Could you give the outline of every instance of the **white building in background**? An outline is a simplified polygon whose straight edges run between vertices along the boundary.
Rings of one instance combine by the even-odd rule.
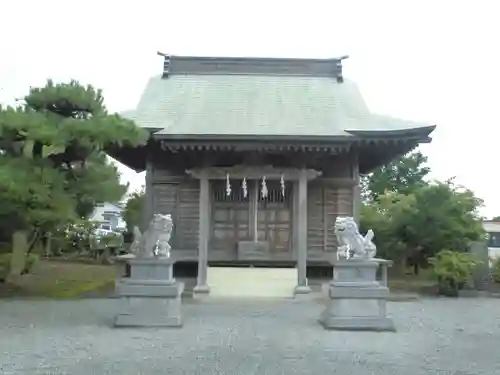
[[[112,230],[122,230],[126,228],[126,224],[122,217],[122,213],[124,209],[124,205],[117,203],[113,203],[106,202],[97,205],[93,213],[90,217],[89,220],[101,223],[109,223]]]
[[[483,229],[487,232],[488,244],[488,252],[490,258],[500,258],[500,221],[495,221],[489,220],[487,221],[483,221]]]

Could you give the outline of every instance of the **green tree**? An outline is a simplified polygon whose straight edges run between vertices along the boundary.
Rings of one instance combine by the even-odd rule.
[[[436,182],[421,186],[411,194],[405,195],[388,191],[373,202],[362,207],[361,212],[361,227],[364,232],[371,228],[375,233],[375,239],[380,255],[393,260],[405,268],[407,258],[413,259],[416,273],[422,261],[445,249],[450,249],[456,251],[466,251],[471,241],[475,241],[485,237],[478,211],[483,202],[475,196],[472,191],[456,185],[451,179],[445,182]]]
[[[420,187],[426,184],[424,179],[430,173],[430,168],[425,165],[427,158],[420,151],[415,151],[403,156],[384,166],[380,167],[370,174],[364,177],[361,182],[362,192],[364,200],[375,200],[386,191],[394,192],[407,195],[412,193]]]
[[[360,219],[360,231],[365,232],[371,228],[375,234],[375,242],[377,246],[377,256],[395,261],[399,263],[403,262],[406,257],[407,245],[404,240],[402,230],[404,228],[401,224],[408,216],[412,216],[416,214],[416,198],[412,195],[408,196],[388,191],[384,194],[379,196],[377,200],[361,206]]]
[[[456,184],[452,179],[444,182],[437,182],[421,187],[415,192],[416,208],[415,214],[408,217],[405,222],[405,241],[410,247],[419,251],[427,258],[444,249],[448,249],[462,252],[467,251],[471,241],[476,241],[484,238],[484,232],[482,224],[482,219],[478,211],[484,203],[472,191]]]
[[[132,122],[115,114],[109,114],[103,103],[102,92],[90,86],[83,86],[76,82],[56,84],[49,80],[43,88],[32,88],[21,106],[0,108],[0,200],[1,204],[0,219],[2,223],[7,223],[7,233],[17,233],[16,238],[31,237],[31,243],[43,233],[52,230],[62,223],[76,219],[82,213],[88,212],[91,202],[100,199],[107,194],[106,183],[112,184],[114,190],[110,195],[117,196],[116,181],[117,172],[105,163],[103,151],[110,145],[125,145],[136,146],[144,143],[149,135]]]
[[[116,202],[121,201],[129,186],[120,184],[120,175],[116,166],[108,161],[107,156],[102,152],[92,155],[87,160],[84,168],[77,166],[74,171],[77,178],[68,181],[70,191],[74,194],[76,201],[76,216],[82,219],[86,219],[92,214],[98,202]]]
[[[142,189],[131,194],[131,195],[127,201],[125,208],[122,214],[123,218],[127,224],[127,228],[129,232],[133,231],[134,226],[141,226],[143,212],[145,200],[145,194],[144,189]]]

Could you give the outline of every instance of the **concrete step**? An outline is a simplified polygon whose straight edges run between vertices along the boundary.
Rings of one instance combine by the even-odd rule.
[[[237,298],[254,297],[294,298],[294,289],[297,284],[297,268],[262,268],[220,267],[209,267],[207,275],[207,283],[210,288],[210,297],[233,297]]]

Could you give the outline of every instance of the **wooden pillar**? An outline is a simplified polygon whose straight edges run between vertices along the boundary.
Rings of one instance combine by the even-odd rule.
[[[259,180],[250,180],[249,199],[249,221],[250,235],[254,242],[258,242],[258,213],[259,191]]]
[[[361,195],[360,184],[359,165],[359,161],[357,155],[353,160],[352,172],[353,174],[354,184],[352,188],[352,215],[359,228],[360,222],[360,215]]]
[[[298,184],[298,198],[297,207],[298,209],[296,213],[297,217],[297,232],[296,236],[297,240],[297,259],[298,279],[298,283],[295,289],[295,294],[306,294],[310,292],[310,289],[307,283],[307,207],[307,188],[308,182],[306,170],[302,169],[300,173]]]
[[[198,266],[197,284],[193,291],[196,294],[207,294],[210,290],[207,284],[208,253],[209,228],[210,222],[210,206],[209,183],[206,171],[202,171],[200,178],[199,218],[199,233]]]
[[[153,179],[153,165],[151,161],[147,161],[146,165],[145,184],[145,203],[143,209],[142,216],[142,226],[141,231],[144,232],[147,228],[149,224],[152,219],[154,212],[154,202]]]
[[[292,194],[292,238],[293,254],[293,258],[296,262],[298,258],[298,238],[297,234],[299,230],[298,217],[299,217],[298,212],[299,214],[298,205],[298,181],[293,181]]]

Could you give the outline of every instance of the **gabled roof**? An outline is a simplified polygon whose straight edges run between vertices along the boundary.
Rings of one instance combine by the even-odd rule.
[[[129,111],[124,115],[136,121],[139,126],[152,129],[155,138],[209,138],[217,136],[256,137],[303,137],[342,138],[369,132],[404,132],[408,130],[422,130],[427,136],[435,128],[429,124],[374,114],[370,112],[355,81],[344,79],[337,70],[329,75],[325,69],[328,63],[338,68],[340,60],[275,59],[236,58],[232,65],[227,63],[228,58],[215,58],[180,57],[170,56],[169,61],[170,72],[165,68],[164,74],[150,79],[135,111]],[[293,62],[292,69],[276,70],[277,65],[269,63],[275,60],[286,67],[286,63]],[[226,65],[203,65],[203,58],[214,62],[223,59]]]
[[[343,77],[342,70],[342,61],[345,57],[334,59],[290,59],[203,57],[185,57],[161,55],[165,57],[163,75],[150,78],[135,110],[122,113],[124,117],[132,119],[140,126],[150,130],[153,140],[160,140],[167,148],[192,147],[201,150],[213,147],[242,147],[246,149],[256,142],[260,144],[264,142],[294,147],[322,147],[347,150],[355,144],[360,153],[360,167],[368,170],[412,149],[419,143],[431,141],[429,136],[436,126],[430,124],[375,114],[369,110],[356,83]],[[111,153],[120,160],[138,170],[144,168],[145,150],[114,149]],[[386,140],[405,144],[387,147]]]
[[[379,132],[428,128],[430,124],[422,123],[373,114],[369,110],[356,84],[352,81],[346,79],[342,84],[331,78],[319,77],[247,76],[199,75],[187,76],[171,76],[167,80],[157,76],[150,79],[135,111],[127,115],[140,126],[155,130],[155,138],[161,138],[174,136],[183,137],[218,135],[253,136],[298,136],[347,137],[352,135],[352,131],[375,131]]]

